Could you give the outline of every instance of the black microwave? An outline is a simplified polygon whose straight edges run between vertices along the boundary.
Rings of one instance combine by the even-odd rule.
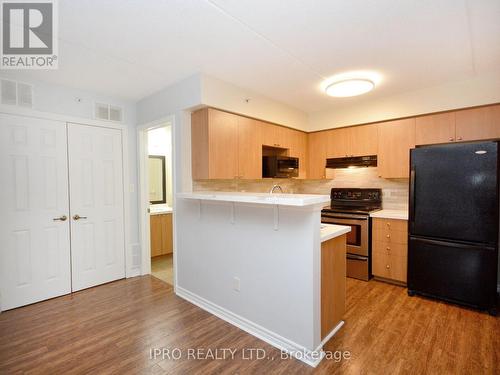
[[[298,177],[299,171],[299,158],[294,157],[282,156],[263,156],[262,163],[262,174],[263,178],[287,178]]]

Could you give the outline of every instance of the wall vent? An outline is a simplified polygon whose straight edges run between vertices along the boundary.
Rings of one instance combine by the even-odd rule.
[[[108,104],[95,102],[95,119],[117,122],[121,122],[123,117],[123,110],[121,107],[115,106]]]
[[[29,108],[33,108],[33,86],[28,84],[23,83],[4,79],[0,79],[1,104],[16,105]]]

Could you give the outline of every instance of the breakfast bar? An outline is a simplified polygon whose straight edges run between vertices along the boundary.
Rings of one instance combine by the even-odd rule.
[[[208,311],[313,366],[317,365],[323,356],[322,347],[342,325],[345,306],[345,258],[346,234],[351,227],[320,224],[320,209],[331,200],[325,195],[244,193],[224,192],[196,192],[177,194],[178,223],[177,244],[177,294]]]

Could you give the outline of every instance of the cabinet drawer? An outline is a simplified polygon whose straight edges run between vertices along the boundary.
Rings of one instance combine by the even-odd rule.
[[[373,253],[372,268],[372,272],[374,276],[377,276],[406,283],[407,281],[407,257],[377,253]]]
[[[390,244],[407,244],[408,238],[408,233],[405,231],[398,231],[385,228],[386,229],[381,229],[373,228],[373,240]]]
[[[407,244],[392,243],[376,241],[373,241],[372,252],[377,253],[407,257]]]
[[[407,220],[390,219],[374,218],[373,221],[373,228],[376,229],[393,230],[407,232],[408,230],[408,224]]]

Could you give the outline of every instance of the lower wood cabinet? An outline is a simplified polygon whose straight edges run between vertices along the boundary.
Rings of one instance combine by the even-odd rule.
[[[372,228],[372,272],[374,276],[406,284],[407,280],[407,247],[408,225],[406,220],[374,218]]]
[[[322,339],[328,335],[338,324],[344,316],[346,305],[346,234],[321,243],[321,335]]]
[[[168,254],[173,252],[173,239],[172,216],[171,212],[166,214],[152,215],[150,217],[150,230],[151,252],[151,257],[159,256]]]

